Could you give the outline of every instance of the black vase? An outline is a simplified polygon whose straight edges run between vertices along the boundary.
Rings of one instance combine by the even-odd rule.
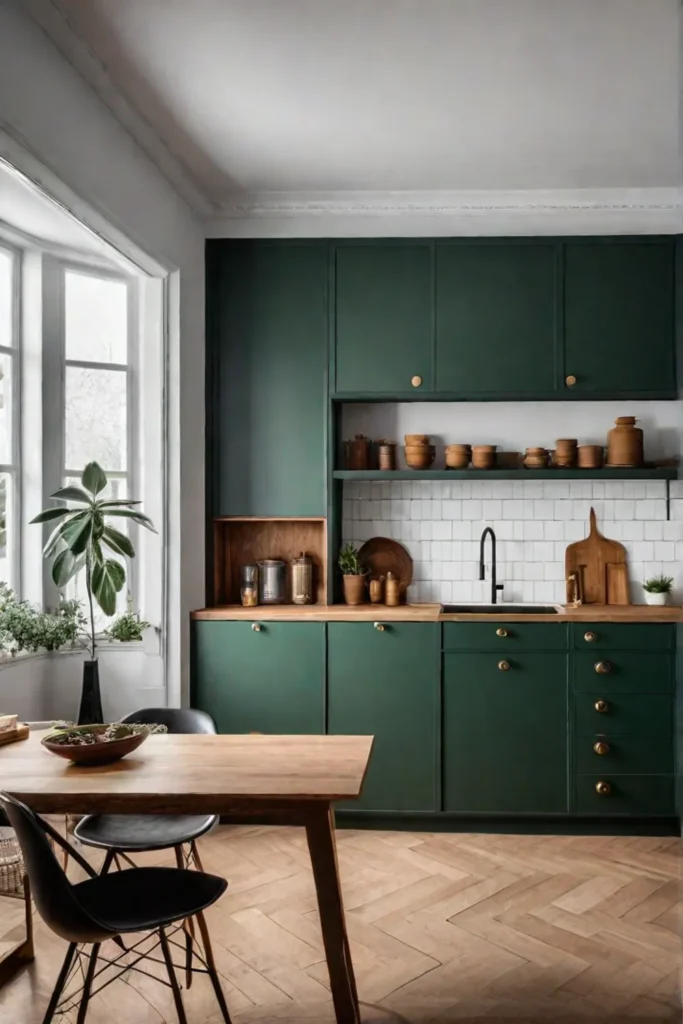
[[[99,681],[98,660],[86,660],[83,665],[83,679],[81,699],[78,720],[79,725],[99,724],[103,722],[103,714]]]

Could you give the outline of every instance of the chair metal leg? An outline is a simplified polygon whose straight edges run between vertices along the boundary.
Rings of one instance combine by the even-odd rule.
[[[194,933],[194,927],[192,918],[187,918],[183,923],[183,927],[185,934],[185,980],[187,991],[191,988],[193,977],[192,964]],[[182,846],[175,846],[174,849],[177,867],[180,871],[185,869],[184,855]]]
[[[174,968],[167,938],[164,929],[160,927],[159,934],[161,947],[168,973],[179,1023],[180,1024],[188,1024],[183,1004],[180,990]]]
[[[71,943],[68,947],[63,964],[58,977],[43,1020],[43,1024],[49,1024],[52,1020],[62,994],[64,988],[76,953],[77,943]]]
[[[106,853],[105,857],[100,873],[101,876],[108,874],[112,863],[116,855],[116,851],[113,849],[108,849]]]
[[[207,924],[203,912],[201,911],[196,915],[201,934],[208,971],[220,1009],[222,1013],[225,1024],[231,1024],[231,1020],[218,974],[216,968]]]
[[[204,868],[201,860],[199,854],[197,845],[194,839],[191,843],[191,853],[197,870],[204,873]]]
[[[77,1017],[76,1024],[85,1024],[86,1017],[90,1000],[93,981],[101,943],[95,943],[92,948],[90,956],[84,984],[82,998]]]

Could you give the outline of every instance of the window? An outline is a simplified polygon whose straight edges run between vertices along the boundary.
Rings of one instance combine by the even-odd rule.
[[[20,519],[18,477],[19,466],[18,405],[16,400],[19,369],[17,319],[18,272],[18,258],[12,250],[0,247],[0,579],[9,583],[13,587],[18,587],[19,546],[18,541]]]

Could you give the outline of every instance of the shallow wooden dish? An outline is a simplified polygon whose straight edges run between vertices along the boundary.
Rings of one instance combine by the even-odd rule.
[[[51,740],[50,735],[43,738],[41,742],[48,751],[79,765],[101,765],[116,762],[139,747],[148,738],[149,730],[144,730],[138,733],[120,739],[91,744],[70,744]],[[88,727],[95,733],[103,732],[108,726],[104,724]]]
[[[401,585],[402,599],[405,599],[405,590],[412,580],[413,576],[413,562],[409,552],[398,542],[388,538],[376,537],[370,539],[362,545],[358,554],[359,559],[366,568],[370,576],[376,578],[387,575],[389,571],[399,580]]]

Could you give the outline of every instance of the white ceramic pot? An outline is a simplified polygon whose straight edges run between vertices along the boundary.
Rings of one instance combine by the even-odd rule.
[[[668,593],[664,592],[659,592],[659,593],[644,591],[646,604],[653,606],[665,606],[668,602]]]

